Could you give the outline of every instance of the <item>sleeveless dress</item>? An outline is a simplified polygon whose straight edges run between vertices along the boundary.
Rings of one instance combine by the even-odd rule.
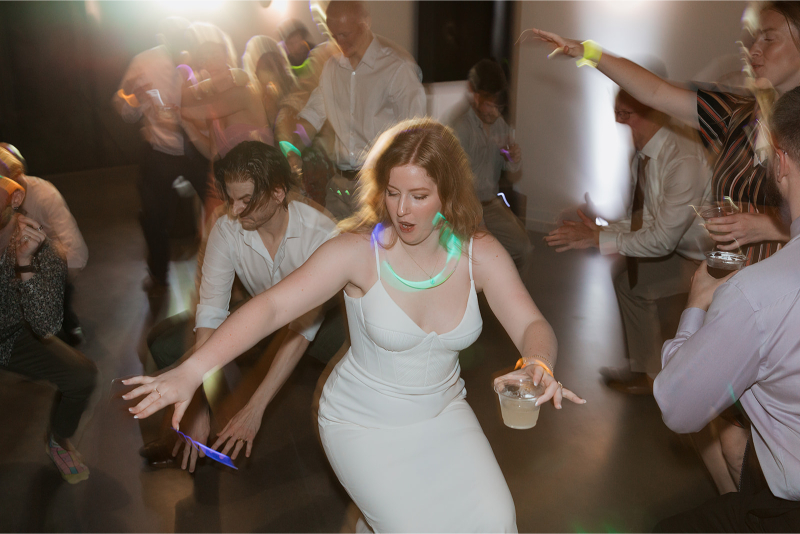
[[[353,298],[344,294],[352,347],[334,369],[325,385],[320,399],[319,424],[323,446],[336,475],[375,532],[516,532],[515,509],[509,489],[488,442],[473,412],[465,400],[466,393],[458,359],[459,352],[476,341],[483,329],[472,272],[472,240],[469,246],[470,294],[464,315],[458,326],[444,334],[426,333],[393,301],[381,282],[377,243],[373,240],[379,279],[362,298]]]

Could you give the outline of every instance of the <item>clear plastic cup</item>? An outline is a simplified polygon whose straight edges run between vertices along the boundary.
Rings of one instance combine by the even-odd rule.
[[[734,252],[724,251],[718,251],[716,250],[704,253],[707,259],[707,270],[710,275],[718,279],[723,278],[732,272],[743,268],[746,260],[746,256]]]
[[[699,213],[706,223],[708,223],[710,219],[729,216],[738,212],[734,206],[725,204],[727,205],[700,208],[701,209]],[[708,231],[712,233],[719,235],[723,233],[719,232],[714,232]]]
[[[543,385],[534,386],[532,379],[526,375],[517,375],[501,378],[496,382],[494,388],[498,395],[503,420],[506,426],[516,429],[528,429],[535,426],[538,419],[540,406],[536,406],[536,402],[544,393],[545,389]]]

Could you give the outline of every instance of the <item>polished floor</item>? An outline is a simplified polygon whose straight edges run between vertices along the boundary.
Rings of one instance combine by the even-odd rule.
[[[136,452],[142,444],[159,434],[158,417],[137,423],[111,395],[112,379],[154,369],[143,340],[154,321],[185,309],[194,278],[191,259],[172,263],[172,291],[165,303],[154,311],[140,286],[145,276],[144,245],[137,218],[136,168],[120,168],[52,178],[72,208],[90,249],[90,262],[77,281],[77,309],[88,338],[81,350],[98,364],[101,378],[92,403],[74,440],[92,471],[89,480],[74,486],[64,483],[44,452],[43,441],[53,390],[45,384],[33,383],[4,371],[0,374],[0,531],[119,532],[345,532],[353,528],[354,510],[328,465],[316,435],[310,409],[323,365],[305,358],[266,413],[251,459],[237,461],[238,471],[204,460],[193,475],[177,469],[150,470]],[[520,532],[634,532],[651,530],[657,520],[699,504],[715,495],[714,486],[687,440],[665,428],[653,397],[627,397],[605,388],[598,376],[599,367],[624,363],[624,341],[610,274],[619,265],[592,252],[555,253],[544,245],[540,235],[532,234],[536,244],[536,269],[526,282],[536,303],[551,322],[559,339],[558,379],[589,400],[583,407],[567,403],[561,412],[545,406],[535,429],[520,431],[504,427],[490,379],[517,359],[516,351],[483,300],[484,331],[479,341],[460,355],[470,403],[484,429],[514,496]]]

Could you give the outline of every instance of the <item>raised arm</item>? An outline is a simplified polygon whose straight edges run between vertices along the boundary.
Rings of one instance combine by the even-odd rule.
[[[597,63],[597,69],[617,84],[638,101],[684,122],[696,129],[699,129],[696,92],[675,86],[644,68],[624,58],[616,56],[603,49],[600,59]],[[548,47],[551,53],[548,57],[566,56],[574,59],[584,57],[584,46],[578,41],[564,38],[553,33],[533,28],[525,34],[525,40],[541,43]]]
[[[489,234],[475,239],[473,247],[473,260],[474,276],[477,288],[483,291],[492,310],[521,354],[525,371],[532,376],[536,385],[541,380],[547,389],[539,404],[553,398],[556,407],[560,409],[562,396],[577,403],[585,402],[572,392],[562,387],[555,379],[553,373],[557,357],[557,341],[552,328],[536,306],[519,276],[512,259],[499,242]]]
[[[144,418],[171,404],[176,404],[172,424],[176,429],[194,391],[200,384],[205,375],[219,368],[250,348],[263,338],[294,319],[325,302],[348,283],[353,282],[353,273],[359,272],[359,258],[364,256],[364,247],[369,247],[369,241],[360,235],[343,234],[322,245],[305,264],[270,289],[252,299],[229,317],[189,359],[178,367],[157,377],[138,377],[125,381],[126,384],[142,384],[126,396],[127,399],[148,395],[130,411],[138,418]]]

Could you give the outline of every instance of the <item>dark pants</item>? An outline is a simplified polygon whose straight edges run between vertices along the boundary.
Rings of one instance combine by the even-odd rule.
[[[660,522],[655,528],[655,532],[800,532],[800,502],[782,499],[774,496],[763,478],[752,443],[750,440],[746,449],[739,492],[728,493],[710,500],[698,508],[674,516]]]
[[[191,183],[201,200],[205,200],[209,165],[207,160],[187,146],[187,156],[172,156],[153,149],[150,145],[144,144],[142,150],[139,189],[141,200],[141,223],[148,250],[148,266],[152,277],[159,283],[166,284],[170,256],[169,231],[172,225],[178,197],[172,186],[177,176],[182,176]]]
[[[73,300],[75,288],[72,282],[67,279],[65,286],[63,307],[64,311],[62,326],[63,331],[68,332],[80,326],[78,318],[73,308]]]
[[[54,384],[58,391],[51,415],[51,430],[58,438],[70,438],[76,430],[96,382],[97,368],[95,364],[81,353],[73,349],[54,336],[44,339],[37,338],[25,327],[17,339],[13,347],[7,370],[14,372],[35,380],[45,380]]]

